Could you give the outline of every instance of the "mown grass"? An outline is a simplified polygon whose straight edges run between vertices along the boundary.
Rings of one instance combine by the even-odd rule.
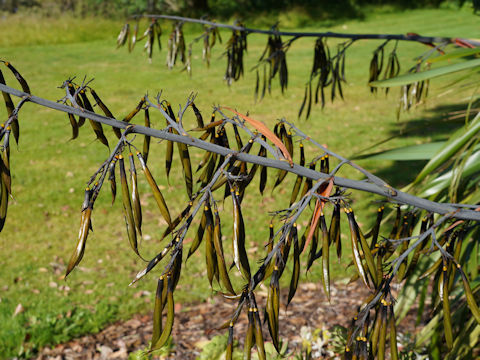
[[[65,282],[62,278],[65,266],[75,245],[85,182],[107,156],[108,150],[96,140],[87,123],[82,129],[79,139],[70,142],[70,127],[66,116],[28,103],[20,114],[21,132],[20,146],[12,146],[13,191],[15,198],[11,203],[5,228],[0,236],[0,277],[2,281],[0,297],[0,357],[29,356],[40,347],[64,341],[84,333],[97,331],[106,323],[127,318],[133,313],[151,310],[156,277],[151,275],[134,287],[126,286],[144,264],[135,257],[128,245],[120,201],[112,205],[108,189],[103,190],[97,201],[93,217],[93,232],[89,237],[84,260]],[[29,82],[33,94],[54,100],[64,96],[58,86],[69,76],[96,78],[92,85],[116,116],[122,117],[134,107],[146,91],[153,95],[163,89],[162,96],[177,108],[191,92],[198,93],[196,104],[208,119],[213,103],[234,107],[272,126],[278,117],[296,121],[299,127],[332,150],[349,158],[380,140],[399,133],[413,120],[426,127],[382,145],[378,149],[427,141],[448,135],[437,120],[443,106],[463,101],[467,94],[451,93],[446,97],[437,97],[449,80],[432,80],[432,91],[427,106],[403,115],[399,123],[394,118],[398,92],[394,88],[386,99],[382,92],[372,97],[366,85],[371,54],[379,42],[363,41],[353,45],[347,54],[347,84],[344,89],[345,100],[327,104],[324,110],[314,106],[310,121],[297,121],[297,114],[311,66],[313,39],[295,41],[287,56],[290,76],[288,90],[283,96],[275,80],[271,95],[256,104],[253,100],[255,73],[250,71],[265,46],[266,37],[250,35],[245,77],[228,88],[222,80],[225,64],[222,44],[214,49],[210,70],[202,64],[200,46],[194,47],[193,77],[189,77],[178,68],[168,72],[164,65],[165,52],[155,51],[153,62],[149,64],[141,50],[140,43],[131,55],[124,49],[115,50],[115,38],[122,24],[116,21],[62,18],[38,20],[26,31],[20,18],[8,18],[0,24],[1,58],[10,60]],[[469,12],[445,10],[408,11],[397,13],[373,12],[365,19],[347,22],[330,29],[343,32],[416,33],[442,36],[479,37],[478,18]],[[247,229],[247,243],[253,257],[260,258],[267,239],[269,212],[287,206],[294,177],[287,177],[285,184],[271,193],[275,171],[270,171],[267,193],[262,197],[254,190],[246,195],[243,208]],[[177,155],[169,184],[164,177],[164,144],[153,141],[149,162],[153,173],[165,194],[172,213],[177,213],[187,201]],[[199,252],[186,264],[176,295],[177,302],[202,301],[212,294],[206,278],[203,253]],[[140,175],[140,190],[144,207],[144,238],[140,249],[148,259],[161,249],[157,239],[165,227],[144,180]],[[362,165],[384,176],[395,185],[402,186],[416,175],[401,164],[361,161]],[[354,194],[354,205],[361,224],[368,224],[368,214],[377,210],[370,203],[373,197],[363,194]],[[399,44],[399,51],[404,71],[413,63],[412,59],[426,49],[420,44]],[[229,239],[231,204],[225,202],[224,233]],[[348,255],[340,265],[333,265],[332,272],[336,278],[345,277],[343,269],[349,261]],[[320,270],[315,266],[307,278],[312,281],[320,281]],[[187,26],[187,42],[201,30]],[[159,115],[152,114],[154,127],[165,126]],[[346,169],[340,175],[361,178],[358,173]],[[193,114],[188,114],[185,125],[194,127]],[[192,149],[192,158],[198,163],[201,153]],[[22,304],[24,311],[13,317],[17,304]],[[16,81],[7,73],[7,83],[12,86]],[[115,143],[111,131],[107,130],[110,142]],[[322,30],[327,28],[305,28],[305,30]],[[299,226],[305,227],[307,219],[303,219]],[[225,42],[230,34],[222,32]],[[328,41],[333,50],[336,41]]]

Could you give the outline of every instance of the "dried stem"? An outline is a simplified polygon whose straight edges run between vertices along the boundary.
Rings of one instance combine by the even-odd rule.
[[[249,154],[239,153],[233,150],[191,137],[187,135],[179,135],[156,129],[127,123],[86,111],[31,95],[0,83],[0,90],[18,97],[29,96],[29,102],[63,112],[81,116],[103,124],[122,129],[132,126],[131,133],[135,133],[176,142],[182,143],[225,156],[231,154],[241,161],[284,170],[316,181],[330,178],[329,174],[318,172],[295,164],[291,167],[286,161],[267,158]],[[465,220],[480,220],[480,212],[467,209],[463,205],[438,203],[417,197],[387,186],[335,176],[333,180],[336,186],[358,190],[380,195],[392,199],[398,203],[405,204],[443,215],[454,213],[453,218]],[[378,178],[363,169],[370,179]],[[362,169],[350,162],[356,169]],[[299,130],[296,134],[303,134]],[[164,113],[160,107],[159,112]],[[315,142],[316,146],[322,146]],[[343,158],[335,154],[339,159]]]
[[[394,40],[409,41],[427,43],[435,43],[439,42],[444,43],[453,43],[456,39],[444,37],[435,37],[423,36],[416,34],[356,34],[329,32],[297,32],[289,31],[267,30],[258,29],[220,23],[199,19],[178,16],[168,15],[163,15],[137,14],[131,16],[130,19],[135,19],[135,20],[143,18],[154,19],[164,19],[184,22],[195,23],[244,32],[248,34],[253,33],[272,35],[299,37],[314,37],[337,38],[357,40],[365,39]],[[459,40],[467,42],[472,45],[479,46],[480,42],[474,40],[461,38]]]

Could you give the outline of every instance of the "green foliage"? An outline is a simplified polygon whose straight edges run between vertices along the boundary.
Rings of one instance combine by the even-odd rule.
[[[340,0],[333,2],[326,0],[304,0],[300,1],[286,0],[245,0],[241,1],[227,0],[175,0],[171,1],[157,0],[65,0],[58,1],[47,0],[4,0],[2,10],[10,13],[27,12],[43,13],[53,17],[58,13],[79,15],[83,17],[92,16],[119,18],[133,14],[148,13],[167,13],[199,16],[208,15],[223,19],[236,17],[247,18],[258,17],[259,12],[263,14],[261,22],[272,15],[279,16],[294,9],[300,17],[304,17],[297,26],[312,24],[319,21],[337,22],[346,19],[365,18],[372,10],[376,6],[392,7],[396,9],[434,7],[442,6],[456,8],[461,7],[467,2],[470,6],[471,1],[459,0],[403,0],[399,1],[389,0]],[[254,23],[257,19],[251,19]],[[477,0],[473,0],[474,5]]]
[[[34,311],[28,308],[12,318],[12,311],[17,305],[8,298],[2,298],[0,305],[0,321],[5,324],[2,337],[0,341],[0,348],[2,356],[18,356],[24,358],[28,358],[34,355],[39,348],[66,342],[71,339],[87,333],[97,333],[114,318],[119,316],[118,305],[104,302],[100,302],[94,310],[79,305],[73,308],[67,298],[64,298],[53,307],[48,300],[37,297]],[[35,339],[33,344],[28,342],[29,339]]]
[[[391,79],[373,82],[369,85],[376,87],[388,87],[405,85],[426,80],[428,79],[432,79],[436,77],[454,73],[460,71],[468,70],[471,69],[476,70],[480,65],[480,59],[475,59],[466,62],[440,67],[430,70],[408,74],[396,77]]]
[[[225,349],[227,345],[228,338],[228,334],[214,336],[211,340],[201,343],[197,344],[197,346],[203,348],[200,354],[197,358],[197,360],[219,360],[225,357]],[[238,349],[238,343],[239,342],[235,341],[234,346],[236,349],[233,356],[233,359],[242,359],[243,357],[242,351]]]
[[[149,352],[149,351],[145,349],[141,349],[129,354],[128,360],[149,360],[161,358],[160,359],[168,358],[172,353],[175,349],[175,345],[171,337],[170,337],[165,345],[160,349],[153,352]]]
[[[417,324],[424,318],[426,299],[429,295],[435,317],[429,319],[417,338],[415,344],[409,344],[413,350],[427,352],[433,358],[459,358],[472,359],[479,355],[474,350],[478,347],[480,324],[472,320],[467,309],[472,300],[478,301],[480,297],[478,282],[478,258],[480,254],[478,248],[478,230],[476,226],[459,229],[461,236],[455,244],[456,234],[447,228],[442,235],[447,239],[446,250],[420,261],[418,269],[411,274],[401,292],[401,300],[395,308],[401,319],[416,304],[418,305]],[[480,175],[479,158],[480,154],[478,145],[480,112],[469,122],[471,105],[477,102],[476,93],[479,86],[475,86],[475,90],[465,113],[465,125],[451,135],[446,142],[430,144],[430,154],[426,154],[429,160],[409,187],[422,196],[452,202],[473,203],[478,204],[480,196],[477,184]],[[470,57],[467,61],[411,75],[378,82],[380,84],[406,85],[418,80],[428,80],[434,77],[471,69],[478,70],[479,60]],[[396,149],[376,155],[371,158],[401,157],[402,153],[408,158],[412,154],[412,147]],[[472,56],[478,52],[468,49],[455,52],[451,55],[444,55],[436,58],[440,61]],[[454,272],[449,274],[448,259],[453,259],[459,268],[462,263],[464,271],[458,276]],[[470,285],[471,291],[465,286],[466,273],[471,280]],[[425,144],[413,148],[415,152]],[[442,337],[447,343],[447,348],[442,343]],[[433,283],[434,291],[428,290]],[[442,303],[444,312],[439,311]],[[474,333],[475,338],[466,336]],[[424,347],[430,342],[428,349]],[[460,80],[466,80],[461,75]],[[423,294],[416,300],[418,294]],[[475,316],[475,309],[471,308]]]

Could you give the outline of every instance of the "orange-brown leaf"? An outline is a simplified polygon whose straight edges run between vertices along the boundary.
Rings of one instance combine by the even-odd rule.
[[[291,155],[281,140],[271,131],[268,128],[265,124],[260,121],[253,119],[242,114],[231,108],[223,106],[221,109],[225,109],[233,112],[249,123],[251,125],[259,132],[262,134],[279,148],[282,153],[284,157],[289,163],[292,168],[293,166],[293,161]]]

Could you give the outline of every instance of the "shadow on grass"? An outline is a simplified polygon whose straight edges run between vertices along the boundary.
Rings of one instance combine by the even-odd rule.
[[[378,171],[375,171],[375,175],[379,177],[395,188],[400,189],[410,183],[415,179],[417,175],[425,165],[428,161],[394,161],[391,165]]]
[[[426,111],[428,115],[414,119],[407,122],[399,122],[397,128],[392,128],[389,134],[393,137],[402,137],[406,138],[410,137],[427,136],[432,136],[436,137],[443,136],[448,137],[455,131],[464,125],[465,121],[465,117],[464,113],[468,106],[468,103],[462,103],[458,104],[452,104],[440,105]],[[470,115],[470,120],[477,114],[473,111]]]
[[[440,105],[428,110],[426,116],[421,117],[405,122],[397,123],[390,132],[391,136],[370,147],[365,153],[374,153],[379,144],[383,144],[392,139],[401,137],[405,139],[422,137],[439,140],[442,139],[447,140],[451,135],[465,124],[465,116],[459,115],[467,109],[468,103],[454,104]],[[426,165],[427,161],[393,161],[390,166],[380,169],[374,173],[396,188],[400,188],[412,182],[420,171]],[[471,112],[469,119],[475,118],[476,112]],[[378,160],[380,165],[382,160]],[[431,140],[425,141],[430,142]]]

